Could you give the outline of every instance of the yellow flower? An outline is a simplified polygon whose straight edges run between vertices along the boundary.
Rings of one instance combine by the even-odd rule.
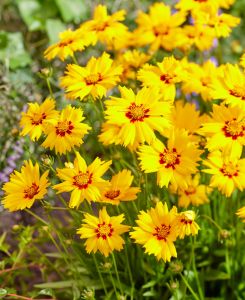
[[[190,50],[191,47],[194,46],[200,51],[209,50],[213,45],[214,40],[215,36],[215,32],[214,28],[211,27],[206,25],[196,23],[193,25],[187,25],[183,27],[181,39],[181,43],[179,47],[181,50],[186,51]]]
[[[57,118],[55,123],[51,125],[47,128],[47,136],[45,140],[42,144],[43,147],[52,149],[54,148],[56,153],[64,154],[68,151],[70,151],[76,146],[80,146],[83,142],[83,138],[90,128],[87,124],[81,123],[84,119],[82,109],[78,108],[75,108],[69,105],[64,109],[62,110],[60,116]]]
[[[226,104],[230,104],[231,106],[238,105],[245,109],[245,74],[239,69],[238,65],[225,64],[221,69],[220,67],[220,73],[218,77],[217,81],[215,81],[212,87],[213,87],[213,97],[216,99],[223,99]]]
[[[110,182],[110,186],[102,188],[101,193],[102,196],[101,201],[107,203],[114,204],[112,205],[117,205],[122,201],[131,201],[136,199],[137,195],[136,194],[140,192],[140,188],[136,187],[130,187],[132,183],[133,179],[133,176],[132,176],[130,171],[125,169],[113,176]]]
[[[239,209],[238,210],[236,213],[240,219],[241,218],[242,218],[242,222],[245,222],[245,206]]]
[[[204,172],[212,175],[210,185],[212,187],[217,187],[219,191],[224,194],[228,197],[231,196],[232,192],[237,188],[242,191],[245,187],[245,159],[232,158],[228,156],[224,156],[220,151],[214,151],[209,155],[207,160],[202,163],[206,166],[210,168],[202,170]]]
[[[98,58],[92,57],[87,64],[86,67],[82,67],[75,64],[69,64],[65,73],[65,76],[61,77],[61,86],[66,89],[67,97],[73,99],[78,99],[83,100],[86,96],[91,95],[95,98],[101,98],[106,95],[107,90],[113,88],[119,80],[119,76],[120,76],[122,72],[122,68],[118,65],[117,67],[112,65],[113,61],[107,53],[103,53],[103,55]]]
[[[185,129],[189,134],[193,134],[197,132],[204,120],[204,116],[200,116],[200,111],[198,111],[195,104],[193,103],[184,103],[184,101],[177,101],[173,104],[175,104],[172,115],[172,123],[174,127],[174,128]]]
[[[106,185],[108,185],[108,182],[101,178],[108,169],[112,162],[112,161],[105,162],[97,158],[88,166],[85,161],[77,151],[76,153],[76,157],[74,161],[74,168],[67,167],[62,169],[57,169],[57,174],[59,178],[63,180],[63,182],[54,186],[54,187],[59,193],[72,191],[69,206],[73,208],[75,207],[79,207],[80,203],[86,199],[88,202],[93,201],[99,201],[101,197],[101,193],[100,190]]]
[[[136,20],[138,27],[135,33],[138,37],[138,41],[141,45],[145,45],[150,44],[150,50],[155,51],[162,47],[167,50],[170,51],[177,47],[179,42],[179,35],[181,35],[181,30],[179,26],[186,21],[186,14],[182,12],[177,12],[171,15],[171,7],[166,5],[163,3],[155,3],[150,6],[149,13],[140,12]]]
[[[49,185],[47,178],[48,174],[47,170],[40,178],[39,166],[36,162],[35,166],[30,160],[28,161],[24,161],[24,164],[21,169],[21,172],[15,171],[10,176],[10,181],[4,184],[3,189],[6,195],[3,200],[2,203],[5,209],[9,209],[12,213],[12,211],[22,210],[26,208],[30,208],[33,204],[35,200],[39,200],[43,198],[47,192],[47,188]]]
[[[148,143],[152,143],[156,139],[154,131],[155,129],[161,133],[165,128],[170,127],[170,104],[168,103],[159,102],[161,96],[157,89],[149,88],[143,88],[135,95],[132,89],[128,89],[125,87],[120,87],[121,98],[111,97],[111,100],[105,101],[107,108],[105,112],[107,123],[121,128],[118,134],[118,139],[120,139],[120,143],[126,146],[132,146],[135,144],[147,142]]]
[[[120,41],[122,39],[127,35],[128,29],[125,25],[119,22],[124,20],[125,10],[121,10],[109,16],[107,12],[107,7],[104,5],[98,5],[94,11],[93,19],[85,22],[80,26],[85,31],[94,32],[99,40],[103,43],[110,45],[116,41]]]
[[[178,206],[186,208],[190,205],[197,206],[202,205],[209,202],[207,195],[207,193],[209,190],[207,186],[199,183],[200,179],[200,174],[198,174],[193,177],[189,176],[186,178],[187,186],[186,188],[178,188],[177,192],[178,196]],[[170,185],[170,191],[172,188],[173,192],[175,192],[173,188]]]
[[[73,31],[70,29],[67,30],[59,34],[60,40],[59,42],[47,48],[44,53],[44,57],[49,60],[54,59],[57,55],[63,62],[67,57],[71,56],[74,56],[74,52],[83,50],[83,49],[91,44],[95,45],[96,41],[96,35],[92,32],[85,31],[80,29]]]
[[[240,64],[245,70],[245,53],[241,56],[240,60]]]
[[[181,81],[186,78],[186,73],[181,66],[181,62],[177,60],[172,56],[170,57],[165,57],[162,62],[156,64],[158,66],[154,66],[146,64],[143,68],[139,70],[138,75],[138,79],[142,82],[144,87],[151,87],[155,89],[159,89],[163,96],[163,100],[173,102],[175,98],[176,91],[175,84]]]
[[[104,206],[99,212],[99,217],[96,217],[87,213],[84,214],[83,224],[77,231],[81,239],[86,239],[85,245],[87,253],[95,253],[98,251],[106,257],[115,250],[120,251],[122,250],[125,243],[120,235],[124,233],[129,231],[130,226],[125,225],[121,224],[124,219],[124,215],[114,216],[110,217],[107,212]]]
[[[227,153],[233,156],[240,157],[242,152],[243,145],[245,145],[245,110],[241,108],[236,106],[232,107],[227,107],[223,105],[213,105],[213,111],[212,116],[208,123],[204,123],[199,131],[200,133],[204,135],[208,138],[206,146],[210,152],[211,151],[221,149]]]
[[[213,99],[212,94],[213,90],[211,85],[217,77],[217,71],[215,65],[210,61],[206,61],[203,65],[199,65],[194,63],[188,63],[186,69],[189,75],[189,79],[184,81],[182,85],[182,89],[184,93],[190,93],[194,92],[201,95],[202,99],[205,101],[209,101]]]
[[[142,66],[148,61],[150,60],[151,56],[139,51],[135,49],[133,50],[129,50],[119,56],[118,61],[123,67],[123,72],[121,76],[122,80],[127,79],[136,79],[136,73],[138,69]]]
[[[55,107],[55,101],[52,99],[48,98],[40,105],[37,103],[31,103],[27,104],[29,105],[28,109],[26,113],[22,112],[22,116],[20,122],[20,126],[23,128],[20,134],[20,135],[24,136],[28,134],[30,135],[31,140],[38,140],[48,124],[51,123],[55,122],[58,116],[58,112],[54,109]]]
[[[139,227],[133,227],[134,231],[130,233],[130,237],[134,239],[136,243],[143,245],[145,249],[145,253],[150,254],[154,254],[158,260],[163,259],[166,263],[166,261],[170,261],[171,257],[177,257],[176,249],[174,243],[178,236],[178,228],[176,208],[174,207],[169,212],[166,202],[163,206],[163,202],[158,201],[155,208],[152,208],[146,211],[148,212],[141,211],[136,222]]]
[[[178,235],[180,239],[182,239],[186,236],[193,235],[197,235],[200,228],[196,222],[195,223],[195,218],[196,216],[194,211],[190,210],[189,211],[181,212],[178,216],[179,235]]]
[[[200,155],[202,151],[198,150],[197,146],[191,141],[186,131],[182,130],[176,130],[171,133],[166,147],[163,143],[158,140],[149,146],[145,145],[139,147],[139,152],[140,166],[143,171],[147,173],[152,173],[157,172],[157,184],[161,187],[165,186],[168,187],[170,181],[176,190],[177,187],[186,188],[188,187],[187,176],[197,172],[197,161],[200,160]]]

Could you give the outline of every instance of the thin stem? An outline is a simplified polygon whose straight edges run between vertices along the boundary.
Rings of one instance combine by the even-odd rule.
[[[47,226],[49,226],[49,223],[47,222],[43,219],[30,210],[26,208],[25,211],[32,215],[32,216]]]
[[[121,294],[122,295],[123,294],[121,285],[121,281],[120,280],[118,271],[116,262],[115,257],[112,251],[112,255],[111,253],[112,257],[114,266],[116,274],[116,276],[118,281],[119,287]]]
[[[50,95],[53,99],[54,97],[53,92],[51,86],[49,79],[50,78],[46,78],[46,81]]]
[[[105,294],[107,295],[108,292],[107,291],[103,278],[99,269],[99,268],[96,258],[94,254],[92,254],[95,265],[101,281]]]
[[[180,275],[187,288],[188,288],[194,298],[194,299],[199,300],[200,300],[196,293],[195,293],[191,287],[188,282],[182,274],[180,272]]]

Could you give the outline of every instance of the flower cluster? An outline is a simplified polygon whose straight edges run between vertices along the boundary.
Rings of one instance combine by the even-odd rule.
[[[110,15],[104,5],[98,5],[91,20],[86,21],[76,30],[69,29],[61,34],[59,42],[49,47],[44,54],[47,60],[58,58],[63,61],[70,60],[60,79],[60,87],[64,89],[65,97],[77,103],[73,107],[70,103],[60,111],[56,110],[57,100],[50,96],[42,104],[30,103],[26,112],[22,113],[20,124],[22,136],[29,135],[32,141],[42,141],[41,146],[61,157],[55,172],[58,182],[53,187],[57,194],[70,193],[69,208],[79,208],[87,200],[89,207],[92,201],[98,206],[103,205],[98,214],[85,213],[81,227],[76,232],[85,240],[85,246],[88,253],[100,251],[105,257],[115,250],[121,251],[125,242],[120,235],[130,230],[130,226],[121,224],[128,217],[125,208],[129,202],[140,201],[146,210],[137,211],[138,219],[129,236],[143,246],[146,254],[152,254],[166,262],[177,255],[174,242],[187,236],[198,234],[199,226],[195,221],[196,215],[193,210],[181,211],[182,208],[205,205],[209,203],[209,195],[216,189],[228,199],[236,189],[243,191],[245,187],[245,160],[242,156],[245,139],[245,89],[244,54],[239,64],[218,64],[210,59],[203,59],[202,52],[199,59],[193,60],[193,53],[205,51],[211,54],[218,38],[229,36],[232,28],[238,25],[240,20],[221,11],[230,7],[233,1],[218,0],[212,1],[179,0],[174,9],[163,3],[153,3],[147,12],[140,11],[136,19],[136,28],[132,31],[123,23],[126,11],[122,10]],[[3,188],[6,194],[3,203],[4,207],[12,211],[31,207],[36,199],[42,199],[47,192],[48,182],[47,171],[40,177],[38,165],[26,160],[20,172],[15,171]],[[104,151],[111,154],[115,149],[123,149],[127,156],[126,160],[102,160],[103,152],[87,160],[85,153],[84,137],[95,129],[84,122],[85,118],[90,121],[91,115],[86,114],[85,103],[94,109],[100,101],[102,118],[98,120],[100,129],[97,139]],[[151,184],[152,194],[156,196],[158,190],[168,190],[168,205],[161,200],[153,207],[149,208],[149,195],[140,192],[147,189],[147,182],[142,182],[141,177],[147,178],[148,173],[157,174]],[[80,66],[75,54],[99,43],[103,50],[97,57],[92,56]],[[123,213],[117,216],[110,216],[105,205],[111,209],[122,209]],[[237,213],[241,218],[245,216],[243,207]],[[158,51],[162,51],[165,55],[159,59]],[[67,160],[64,167],[64,158],[63,154],[67,154]],[[127,160],[130,156],[135,162]],[[109,170],[113,173],[110,179]],[[75,154],[74,160],[69,159]],[[176,202],[180,211],[175,207]]]

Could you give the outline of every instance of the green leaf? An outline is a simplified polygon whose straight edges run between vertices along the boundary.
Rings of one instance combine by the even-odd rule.
[[[48,19],[46,22],[46,30],[49,38],[50,44],[52,44],[56,43],[59,39],[59,33],[67,29],[66,28],[66,27],[64,23],[63,23],[58,19]]]
[[[16,69],[22,67],[24,67],[31,64],[31,58],[29,54],[25,51],[24,47],[22,34],[19,32],[15,32],[17,33],[8,33],[7,36],[7,43],[5,48],[1,49],[0,50],[0,61],[2,61],[8,63],[8,61],[11,69]]]
[[[43,289],[37,293],[39,294],[37,295],[42,295],[49,296],[53,297],[54,295],[54,293],[52,289],[48,288],[44,289]]]
[[[88,13],[88,9],[84,1],[78,0],[66,1],[68,0],[55,0],[57,6],[61,14],[64,21],[67,22],[74,21],[77,23],[81,21],[81,19],[86,17]]]
[[[230,275],[224,272],[216,270],[210,270],[204,273],[204,280],[207,281],[223,280],[227,280],[230,279]]]
[[[5,289],[1,288],[0,291],[0,297],[4,296],[8,294],[8,291]]]
[[[17,5],[20,12],[20,14],[23,20],[27,26],[30,31],[33,31],[38,30],[43,28],[42,19],[40,18],[40,14],[41,6],[38,1],[34,0],[17,0]]]

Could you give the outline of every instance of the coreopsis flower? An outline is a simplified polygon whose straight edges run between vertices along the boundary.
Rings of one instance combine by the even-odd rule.
[[[145,141],[150,144],[156,139],[154,131],[155,130],[162,133],[164,129],[170,127],[170,120],[171,105],[168,103],[160,102],[161,96],[157,89],[151,88],[143,88],[135,95],[132,90],[125,87],[120,87],[121,98],[113,97],[105,102],[107,108],[105,112],[106,123],[120,127],[120,131],[118,133],[118,139],[120,139],[122,145],[127,146],[132,146],[136,143],[144,143]]]
[[[98,58],[92,57],[84,68],[75,64],[69,64],[65,73],[65,76],[61,77],[61,86],[66,89],[67,97],[73,99],[78,99],[83,100],[86,96],[90,95],[94,98],[101,98],[106,95],[106,92],[110,89],[114,87],[119,80],[119,76],[121,75],[122,71],[122,67],[118,66],[113,66],[113,61],[105,51],[102,56]]]
[[[180,49],[184,51],[189,51],[192,46],[194,46],[199,50],[201,51],[208,50],[213,46],[214,39],[216,35],[215,36],[215,31],[212,27],[205,25],[196,23],[193,25],[185,25],[182,30],[181,44],[179,46]]]
[[[109,16],[107,12],[107,7],[104,5],[97,5],[94,11],[93,19],[85,22],[80,27],[85,31],[94,32],[96,35],[98,40],[110,46],[113,43],[117,40],[123,39],[128,32],[128,28],[123,24],[119,21],[123,21],[125,18],[125,10],[121,10]]]
[[[205,117],[200,115],[200,111],[199,111],[194,103],[187,103],[189,102],[184,103],[184,101],[177,101],[174,103],[174,107],[172,111],[172,123],[174,127],[174,128],[185,129],[189,134],[193,134],[196,133],[201,126],[205,119]]]
[[[101,193],[102,196],[101,199],[102,202],[109,203],[114,205],[118,205],[121,201],[131,201],[137,199],[137,193],[141,192],[140,191],[140,188],[136,187],[131,187],[131,185],[133,181],[133,176],[132,176],[130,171],[125,169],[114,175],[110,181],[110,185],[106,187],[102,188]]]
[[[239,209],[238,210],[236,213],[238,216],[238,217],[242,219],[242,222],[245,222],[245,206]]]
[[[142,82],[144,87],[151,87],[155,89],[159,89],[163,96],[163,100],[173,102],[175,98],[176,90],[175,84],[182,81],[182,80],[187,78],[187,75],[185,71],[182,67],[181,62],[177,60],[172,56],[170,57],[165,57],[162,62],[156,64],[158,66],[154,66],[147,64],[141,69],[138,72],[137,78]]]
[[[198,149],[196,144],[192,142],[186,131],[182,130],[176,130],[171,132],[171,133],[166,146],[159,140],[157,140],[151,145],[143,145],[139,147],[139,151],[138,153],[140,162],[140,166],[142,170],[146,173],[153,173],[157,172],[157,184],[161,187],[166,186],[167,188],[170,182],[175,189],[179,187],[186,188],[188,187],[187,177],[192,174],[196,173],[197,169],[197,161],[200,160],[200,155],[202,151]]]
[[[245,53],[241,56],[240,60],[240,64],[245,70]]]
[[[86,31],[81,29],[80,29],[73,31],[70,29],[67,30],[59,34],[59,42],[47,48],[44,53],[44,57],[49,60],[53,59],[57,56],[63,61],[69,56],[73,57],[74,56],[74,52],[83,50],[88,46],[92,44],[94,45],[96,42],[96,37],[95,33]]]
[[[213,90],[213,98],[220,99],[224,100],[225,104],[229,104],[232,106],[238,105],[245,109],[245,73],[239,69],[238,65],[226,64],[220,68],[220,72],[217,81],[216,80],[212,86]]]
[[[31,140],[35,141],[39,139],[41,135],[45,130],[46,126],[51,123],[55,122],[58,116],[58,112],[55,109],[55,102],[52,98],[47,98],[43,103],[39,105],[38,103],[29,103],[28,106],[29,106],[27,112],[22,112],[22,116],[20,122],[20,126],[23,128],[20,134],[20,135],[24,136],[28,134],[30,135]]]
[[[76,153],[76,157],[74,161],[74,168],[66,167],[62,169],[57,169],[57,174],[59,178],[63,180],[63,182],[55,185],[54,189],[58,190],[58,194],[59,193],[72,191],[70,200],[69,204],[70,208],[79,207],[80,203],[85,199],[89,202],[94,201],[99,201],[101,197],[101,188],[109,183],[102,178],[103,174],[107,171],[112,162],[112,161],[105,162],[98,158],[96,158],[88,167],[85,161],[77,151]]]
[[[35,200],[43,199],[47,192],[47,188],[49,184],[47,177],[49,172],[47,171],[40,177],[39,166],[37,163],[34,166],[30,159],[29,161],[24,161],[24,164],[21,169],[21,172],[15,171],[10,176],[10,181],[4,184],[3,189],[5,192],[5,196],[3,199],[2,203],[5,209],[9,209],[9,211],[13,211],[22,210],[26,208],[30,208],[34,204]]]
[[[96,217],[87,213],[84,214],[83,224],[77,231],[81,239],[86,239],[85,245],[87,253],[95,253],[98,251],[106,257],[115,250],[120,251],[122,250],[125,243],[121,236],[124,233],[129,231],[130,226],[125,225],[121,224],[124,219],[124,214],[117,216],[109,216],[104,206],[99,212],[99,217]]]
[[[181,10],[182,11],[195,11],[201,13],[202,11],[211,10],[216,10],[218,9],[220,0],[180,0],[175,6],[176,8]]]
[[[150,60],[151,56],[139,51],[135,49],[133,50],[129,50],[119,56],[118,62],[123,66],[123,72],[121,76],[122,80],[125,79],[136,79],[136,73],[139,68],[143,66],[146,62]]]
[[[217,187],[220,192],[228,197],[231,196],[232,192],[237,188],[242,191],[245,187],[245,159],[241,159],[233,157],[228,156],[224,156],[220,151],[213,151],[203,163],[208,169],[201,170],[204,172],[212,175],[209,187]]]
[[[141,211],[136,222],[138,226],[137,227],[133,227],[134,231],[130,233],[130,237],[134,239],[136,243],[143,245],[145,249],[145,253],[150,254],[154,254],[158,260],[163,259],[166,263],[166,261],[170,261],[171,257],[177,257],[177,254],[174,242],[177,238],[179,233],[176,207],[174,207],[169,211],[166,203],[164,204],[158,201],[155,208],[151,208],[145,212],[146,211]]]
[[[206,61],[203,65],[199,65],[194,63],[188,63],[185,69],[188,73],[191,80],[188,80],[184,81],[181,87],[184,93],[192,93],[194,92],[201,95],[202,99],[205,101],[209,101],[213,99],[212,94],[213,90],[211,85],[217,77],[217,71],[215,66],[213,62],[209,61]]]
[[[245,110],[240,107],[236,106],[231,107],[227,107],[223,105],[213,105],[213,112],[210,118],[207,123],[203,123],[201,128],[199,132],[207,137],[207,142],[206,146],[210,152],[211,151],[220,149],[231,155],[240,157],[242,150],[244,144],[245,146]]]
[[[209,25],[214,27],[216,35],[218,38],[221,37],[227,37],[230,35],[232,28],[236,27],[240,22],[240,19],[238,18],[225,13],[219,14],[218,15],[217,13],[210,16],[209,17],[209,21],[208,23]]]
[[[155,51],[162,47],[167,50],[170,51],[177,47],[180,41],[179,37],[181,34],[181,24],[185,22],[186,18],[186,14],[182,12],[177,12],[171,15],[171,7],[163,3],[155,3],[149,7],[149,14],[143,13],[145,12],[140,12],[136,20],[138,27],[135,33],[138,37],[138,41],[141,45],[145,45],[150,44],[150,50]]]
[[[204,184],[200,184],[200,175],[199,173],[194,176],[195,177],[189,176],[186,178],[187,186],[186,188],[178,188],[177,192],[178,196],[178,206],[186,208],[190,205],[197,206],[202,205],[209,202],[207,194],[209,192],[209,188],[205,185]],[[170,185],[170,189],[171,191],[171,187]],[[175,192],[173,188],[172,190]]]
[[[195,223],[195,218],[196,216],[194,211],[190,210],[188,211],[187,211],[179,213],[178,218],[177,216],[178,221],[179,231],[178,237],[181,239],[182,239],[186,236],[193,235],[197,235],[200,228],[196,222]]]
[[[64,154],[68,151],[70,151],[76,146],[80,146],[83,142],[83,138],[86,133],[91,129],[88,125],[81,122],[85,119],[83,116],[83,111],[79,108],[75,108],[68,104],[61,112],[55,123],[49,125],[46,131],[47,136],[45,140],[42,144],[43,147],[52,149],[54,148],[56,153]]]

